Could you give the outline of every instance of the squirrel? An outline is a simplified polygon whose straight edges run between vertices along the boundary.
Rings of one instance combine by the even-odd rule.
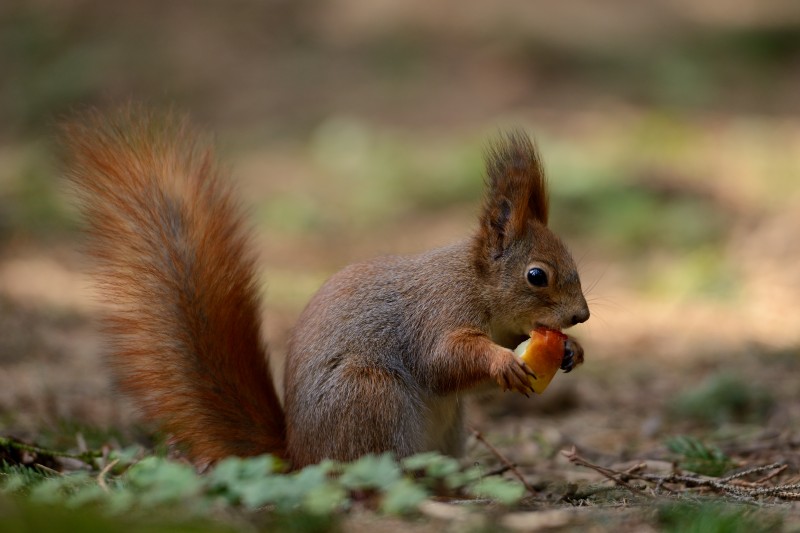
[[[502,389],[529,394],[531,370],[510,350],[537,327],[562,330],[587,320],[590,314],[574,261],[564,243],[548,227],[548,189],[540,157],[530,138],[518,130],[500,136],[486,151],[486,194],[476,231],[458,243],[412,256],[385,257],[345,267],[325,282],[304,309],[291,333],[285,367],[285,396],[283,407],[273,384],[265,345],[260,335],[260,303],[247,224],[227,174],[217,164],[211,144],[182,116],[132,106],[106,114],[92,109],[62,125],[61,133],[67,175],[76,192],[86,225],[89,254],[96,260],[99,291],[110,307],[102,322],[110,345],[110,364],[119,387],[134,398],[146,418],[157,422],[196,464],[211,464],[227,456],[277,455],[297,468],[326,459],[348,461],[369,453],[392,452],[400,457],[431,450],[459,457],[464,444],[462,395],[486,383],[497,382]],[[567,336],[562,369],[568,371],[583,361],[583,349],[575,339]]]

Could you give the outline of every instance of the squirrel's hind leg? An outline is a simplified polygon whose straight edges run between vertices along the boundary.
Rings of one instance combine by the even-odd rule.
[[[350,461],[367,454],[389,452],[398,457],[405,457],[424,450],[424,432],[425,408],[411,382],[395,372],[380,367],[349,364],[338,368],[336,378],[328,381],[337,385],[328,390],[323,386],[313,393],[298,395],[305,400],[302,405],[287,406],[289,450],[294,467],[318,462],[326,458],[342,461]]]

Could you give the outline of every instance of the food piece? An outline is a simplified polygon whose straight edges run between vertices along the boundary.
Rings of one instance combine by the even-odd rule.
[[[564,358],[566,335],[558,331],[543,328],[531,331],[531,338],[520,344],[515,350],[515,355],[521,358],[536,375],[536,378],[530,378],[531,386],[536,393],[540,394],[546,389],[553,377],[560,367]]]

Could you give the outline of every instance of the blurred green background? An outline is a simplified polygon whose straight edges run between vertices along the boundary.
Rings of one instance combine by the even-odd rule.
[[[103,409],[86,391],[105,395],[106,376],[97,373],[99,347],[87,319],[98,311],[89,289],[75,210],[58,172],[53,135],[59,119],[88,105],[106,108],[131,100],[187,111],[201,128],[215,133],[224,163],[241,187],[262,258],[268,339],[280,357],[288,329],[306,301],[327,276],[350,262],[384,253],[411,253],[465,237],[474,226],[482,188],[482,151],[488,139],[507,127],[524,127],[538,140],[551,181],[553,225],[575,252],[593,312],[593,320],[575,330],[589,354],[584,388],[600,368],[647,360],[655,369],[682,360],[750,353],[779,354],[796,367],[800,327],[800,4],[796,0],[730,1],[720,0],[504,1],[458,0],[196,1],[4,0],[0,6],[0,406],[7,414],[29,409],[90,418]],[[103,411],[96,419],[106,420],[117,415]]]
[[[330,271],[352,260],[379,253],[420,249],[466,234],[480,196],[483,144],[500,129],[523,125],[539,140],[551,178],[555,229],[564,234],[587,267],[585,285],[605,278],[613,295],[619,282],[626,298],[683,296],[717,300],[730,307],[749,308],[765,283],[794,283],[781,292],[796,312],[797,277],[785,274],[797,253],[796,216],[775,214],[797,209],[800,172],[800,6],[795,1],[736,2],[679,0],[551,3],[519,1],[367,2],[355,0],[190,2],[6,1],[0,7],[0,250],[10,257],[73,235],[75,217],[63,193],[52,154],[53,126],[66,114],[87,105],[106,107],[130,100],[187,111],[204,128],[216,132],[226,161],[245,190],[266,249],[266,269],[276,269],[276,299],[297,308]],[[767,311],[786,328],[780,304]],[[432,230],[409,232],[409,223]]]

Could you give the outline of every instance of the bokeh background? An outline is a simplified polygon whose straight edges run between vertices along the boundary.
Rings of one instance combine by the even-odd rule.
[[[73,437],[68,428],[126,433],[134,418],[127,403],[112,392],[94,321],[100,309],[93,297],[75,209],[59,173],[54,147],[55,123],[89,104],[103,109],[131,100],[187,111],[201,128],[215,133],[219,150],[249,209],[262,265],[266,334],[280,365],[289,328],[311,294],[332,273],[350,262],[386,253],[413,253],[464,237],[474,228],[482,187],[482,151],[487,140],[507,127],[523,127],[537,139],[551,180],[553,228],[566,239],[579,263],[593,313],[591,321],[573,330],[586,346],[587,364],[578,372],[556,379],[551,393],[531,401],[485,401],[471,420],[490,432],[522,438],[515,452],[520,461],[554,457],[559,448],[571,442],[597,454],[618,457],[662,449],[663,438],[681,431],[729,444],[738,438],[781,439],[800,447],[797,381],[800,357],[800,4],[795,0],[505,1],[453,0],[197,1],[4,0],[0,5],[0,432],[57,444]]]

